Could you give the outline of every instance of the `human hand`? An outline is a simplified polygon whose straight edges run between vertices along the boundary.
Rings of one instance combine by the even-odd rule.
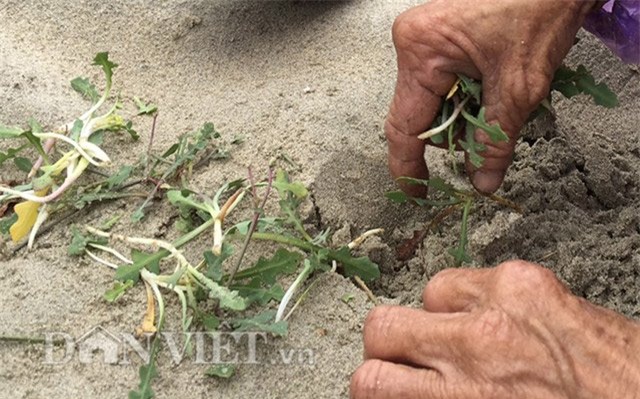
[[[424,160],[425,142],[416,137],[428,129],[438,112],[442,100],[457,79],[456,73],[482,80],[483,92],[482,104],[486,107],[486,120],[491,124],[499,123],[511,140],[494,144],[482,130],[476,131],[475,140],[485,145],[484,162],[481,168],[476,170],[467,159],[466,168],[474,186],[481,192],[490,193],[498,189],[511,162],[517,135],[530,114],[548,94],[553,75],[572,45],[576,34],[589,10],[593,7],[595,0],[481,0],[471,2],[467,0],[435,0],[409,10],[397,17],[393,27],[393,38],[397,53],[398,73],[395,92],[385,124],[385,131],[389,148],[389,167],[394,178],[405,176],[424,179],[428,178],[428,170]],[[404,190],[419,196],[415,188],[404,186]]]
[[[420,398],[457,399],[515,398],[526,399],[640,398],[640,325],[613,312],[594,305],[571,294],[548,269],[523,261],[511,261],[489,269],[449,269],[438,274],[429,282],[423,293],[424,310],[388,306],[375,308],[368,316],[364,330],[365,360],[351,378],[351,397],[355,399],[416,399]]]

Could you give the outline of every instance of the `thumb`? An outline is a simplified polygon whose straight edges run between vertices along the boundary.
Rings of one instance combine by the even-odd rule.
[[[529,115],[535,110],[538,105],[549,93],[550,78],[541,75],[539,79],[533,79],[523,71],[520,73],[502,73],[494,84],[494,79],[483,79],[483,105],[485,109],[484,118],[489,125],[499,125],[508,137],[508,141],[493,141],[488,133],[481,129],[476,129],[474,136],[475,141],[483,145],[485,149],[478,154],[484,158],[480,167],[473,166],[466,152],[466,167],[472,183],[477,190],[484,193],[493,193],[501,186],[508,168],[512,162],[515,147],[520,131]]]

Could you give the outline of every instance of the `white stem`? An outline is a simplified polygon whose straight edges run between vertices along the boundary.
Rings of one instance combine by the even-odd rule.
[[[118,269],[119,266],[115,264],[101,258],[93,253],[89,250],[85,248],[85,252],[90,258],[99,263],[107,266],[113,269]]]
[[[369,230],[364,233],[355,239],[347,245],[349,249],[352,249],[356,248],[362,244],[365,240],[371,236],[384,233],[384,229],[380,228],[375,229]]]
[[[89,246],[100,250],[109,253],[123,262],[127,264],[133,264],[134,262],[122,254],[118,251],[112,248],[98,244],[90,243]]]
[[[451,116],[442,124],[423,133],[417,136],[420,139],[426,140],[427,139],[434,136],[447,129],[455,120],[468,100],[472,97],[468,95],[459,105],[457,99],[458,98],[454,97],[454,103],[455,107],[453,112]]]
[[[40,208],[38,215],[34,224],[31,230],[28,241],[28,248],[31,249],[35,240],[38,231],[42,225],[47,219],[49,214],[48,212],[47,205],[43,203]]]
[[[217,217],[214,222],[213,240],[213,244],[212,251],[215,255],[219,256],[221,254],[222,250],[223,233],[222,232],[222,221]]]
[[[304,268],[293,283],[287,290],[281,301],[276,314],[275,322],[278,322],[282,320],[285,311],[288,304],[300,285],[305,281],[308,275],[312,269],[311,263],[306,259]]]
[[[74,148],[82,157],[86,159],[92,164],[99,167],[102,165],[93,159],[80,145],[80,144],[68,137],[64,135],[56,133],[39,133],[33,135],[39,138],[54,138],[65,142],[70,145],[74,147]]]

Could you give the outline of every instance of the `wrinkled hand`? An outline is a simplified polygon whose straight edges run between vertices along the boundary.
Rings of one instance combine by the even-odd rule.
[[[498,123],[510,137],[509,142],[492,143],[486,134],[479,130],[474,138],[488,148],[482,155],[485,159],[483,167],[475,171],[467,158],[467,170],[474,186],[480,191],[490,193],[498,189],[510,164],[518,134],[529,115],[548,94],[553,75],[572,45],[585,16],[594,4],[594,0],[435,0],[412,9],[398,16],[393,27],[393,37],[397,52],[398,72],[395,94],[384,126],[389,148],[389,166],[393,177],[405,176],[428,179],[428,170],[424,160],[424,142],[416,137],[430,126],[439,109],[442,97],[446,95],[455,82],[457,72],[483,81],[483,104],[486,108],[486,119],[491,124]]]
[[[376,307],[368,317],[364,328],[365,361],[352,376],[351,397],[357,399],[419,399],[470,399],[505,398],[534,399],[640,398],[640,325],[617,314],[572,295],[548,269],[522,261],[512,261],[490,269],[449,269],[438,274],[429,282],[423,293],[424,310],[396,307]]]

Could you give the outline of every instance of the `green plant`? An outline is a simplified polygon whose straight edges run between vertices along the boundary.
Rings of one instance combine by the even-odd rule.
[[[481,154],[486,148],[482,143],[476,142],[474,137],[476,129],[482,129],[493,142],[509,141],[508,137],[498,124],[491,125],[486,122],[485,110],[481,105],[482,83],[459,74],[459,78],[443,101],[439,114],[435,119],[430,129],[419,135],[420,139],[428,139],[437,144],[447,142],[451,157],[455,157],[456,142],[467,154],[470,161],[475,168],[481,167],[484,160]],[[416,231],[413,237],[402,244],[398,250],[398,259],[407,259],[412,256],[418,245],[422,242],[428,231],[434,228],[445,218],[459,208],[462,213],[461,233],[458,243],[448,251],[456,266],[471,262],[471,257],[467,250],[467,241],[468,219],[475,203],[478,198],[486,197],[472,190],[460,190],[438,178],[423,180],[401,177],[398,181],[410,184],[427,186],[429,190],[429,197],[425,199],[410,197],[399,191],[387,192],[387,197],[396,202],[412,202],[420,206],[432,207],[438,210],[432,222],[425,229]],[[580,65],[575,71],[563,65],[556,71],[550,89],[559,92],[568,98],[581,94],[589,95],[596,104],[609,108],[617,106],[618,102],[616,95],[603,83],[596,83],[594,78],[584,66]],[[530,119],[552,110],[550,94],[531,115]],[[490,199],[518,210],[518,206],[503,198],[490,194]],[[455,159],[453,163],[454,173],[458,173]]]

